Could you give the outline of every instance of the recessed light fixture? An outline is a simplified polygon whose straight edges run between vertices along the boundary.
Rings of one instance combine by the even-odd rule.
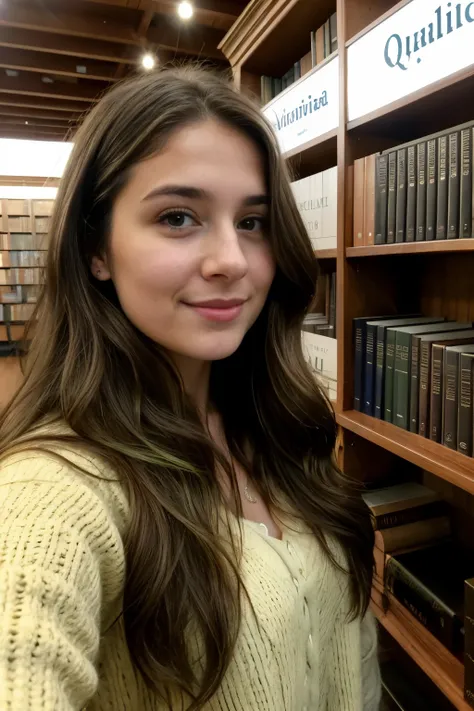
[[[180,18],[185,20],[189,19],[193,16],[194,10],[192,4],[186,0],[181,1],[177,7],[177,11]]]
[[[28,121],[25,121],[25,125],[28,125]]]
[[[154,68],[156,63],[156,59],[152,54],[148,53],[146,53],[142,58],[142,65],[144,69],[149,70],[153,69]]]

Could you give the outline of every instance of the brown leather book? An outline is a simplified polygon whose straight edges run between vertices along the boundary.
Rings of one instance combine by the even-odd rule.
[[[373,154],[365,158],[365,184],[364,207],[364,225],[363,236],[364,244],[369,245],[374,245],[375,237],[375,176],[376,160],[377,154]]]
[[[354,200],[353,223],[353,242],[354,246],[361,246],[366,244],[364,230],[364,217],[365,195],[365,158],[361,158],[354,161]]]

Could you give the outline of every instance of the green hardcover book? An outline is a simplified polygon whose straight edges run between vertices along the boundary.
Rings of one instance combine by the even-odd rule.
[[[459,391],[458,398],[458,423],[457,446],[458,451],[468,456],[473,456],[473,398],[474,376],[474,353],[462,353],[460,360]]]
[[[411,353],[410,392],[410,431],[426,437],[428,420],[429,404],[428,394],[429,390],[431,355],[431,348],[439,334],[439,330],[432,333],[412,336]],[[473,326],[471,322],[445,322],[442,332],[467,330]]]
[[[460,345],[447,347],[444,353],[444,399],[442,413],[442,443],[447,447],[451,449],[457,449],[458,421],[459,395],[460,365],[461,353],[469,353],[474,354],[474,345]]]
[[[456,333],[450,333],[440,334],[436,341],[432,346],[431,377],[430,410],[430,425],[429,432],[430,440],[441,443],[443,414],[444,376],[444,351],[447,346],[474,343],[474,328],[466,331],[460,331]]]
[[[408,422],[408,409],[405,416],[405,408],[409,407],[409,367],[411,352],[411,334],[426,333],[436,329],[437,325],[446,323],[443,318],[434,318],[432,323],[396,328],[388,328],[387,333],[386,364],[385,381],[385,414],[384,419],[407,429],[407,424],[403,426],[402,422]],[[401,337],[397,334],[405,334]]]
[[[384,411],[384,379],[387,327],[404,326],[436,322],[440,320],[433,317],[424,317],[416,316],[408,316],[404,318],[367,322],[367,330],[374,327],[376,331],[375,336],[375,375],[374,398],[374,416],[378,419],[383,419]]]

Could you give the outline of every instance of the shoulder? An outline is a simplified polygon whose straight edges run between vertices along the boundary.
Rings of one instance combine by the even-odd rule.
[[[117,475],[104,460],[94,456],[79,446],[58,446],[48,446],[48,450],[32,447],[8,456],[0,461],[0,507],[4,515],[23,516],[22,511],[28,511],[30,520],[39,517],[65,518],[70,526],[84,518],[96,517],[96,521],[115,527],[123,537],[127,525],[129,508],[125,493]]]

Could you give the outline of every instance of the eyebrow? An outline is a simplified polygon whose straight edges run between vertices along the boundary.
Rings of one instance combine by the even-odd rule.
[[[162,196],[175,196],[190,199],[202,199],[209,198],[210,194],[205,190],[189,186],[179,185],[167,185],[153,190],[144,197],[142,201],[143,202]],[[265,205],[269,204],[269,196],[266,194],[257,194],[246,197],[243,202],[243,206],[250,206]]]

